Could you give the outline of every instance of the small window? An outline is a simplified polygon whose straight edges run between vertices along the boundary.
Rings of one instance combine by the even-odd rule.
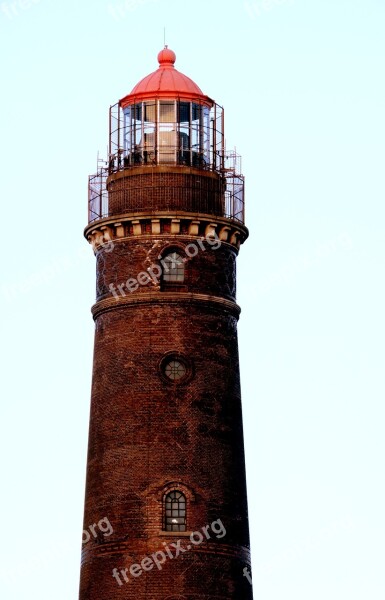
[[[186,531],[186,498],[182,492],[175,490],[166,495],[165,500],[165,530],[177,532]]]
[[[166,383],[176,385],[188,383],[193,375],[193,371],[192,364],[188,357],[178,352],[172,352],[165,353],[159,364],[159,371],[162,378]]]
[[[162,262],[164,270],[163,271],[163,282],[171,282],[184,283],[184,267],[185,259],[177,252],[173,251],[168,254],[163,258]]]
[[[180,360],[175,359],[171,359],[165,364],[164,371],[165,375],[171,380],[178,380],[186,376],[186,367],[184,363]]]

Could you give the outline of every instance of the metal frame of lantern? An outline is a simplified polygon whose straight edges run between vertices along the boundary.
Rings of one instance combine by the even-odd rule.
[[[215,103],[210,105],[183,99],[134,100],[123,107],[121,101],[110,107],[109,126],[109,158],[108,165],[110,175],[123,169],[138,166],[171,165],[191,166],[201,169],[221,172],[224,167],[224,112],[222,107]]]

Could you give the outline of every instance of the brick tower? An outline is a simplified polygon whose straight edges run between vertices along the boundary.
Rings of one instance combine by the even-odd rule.
[[[236,302],[236,256],[248,233],[244,223],[243,182],[236,153],[226,153],[224,145],[224,119],[223,110],[190,79],[174,68],[175,54],[166,47],[158,54],[159,68],[139,82],[128,95],[110,108],[110,142],[108,159],[89,180],[89,223],[84,232],[96,255],[96,302],[92,309],[96,327],[91,402],[80,592],[80,600],[251,600],[251,590],[248,522],[237,335],[237,322],[240,310]]]

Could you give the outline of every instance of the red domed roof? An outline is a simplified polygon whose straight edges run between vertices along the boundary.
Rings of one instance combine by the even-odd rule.
[[[196,83],[176,69],[174,65],[176,58],[175,53],[166,47],[158,53],[159,68],[144,78],[132,89],[131,93],[120,100],[120,106],[124,108],[128,105],[139,101],[160,98],[189,100],[198,102],[209,106],[213,106],[213,101],[203,93]]]

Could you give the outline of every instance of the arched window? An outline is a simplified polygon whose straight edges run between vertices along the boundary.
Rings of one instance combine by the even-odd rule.
[[[184,283],[185,272],[185,260],[179,253],[175,251],[171,251],[164,256],[162,260],[163,272],[163,282]]]
[[[177,490],[173,490],[166,495],[165,500],[165,530],[176,532],[186,531],[186,498],[183,493]]]

